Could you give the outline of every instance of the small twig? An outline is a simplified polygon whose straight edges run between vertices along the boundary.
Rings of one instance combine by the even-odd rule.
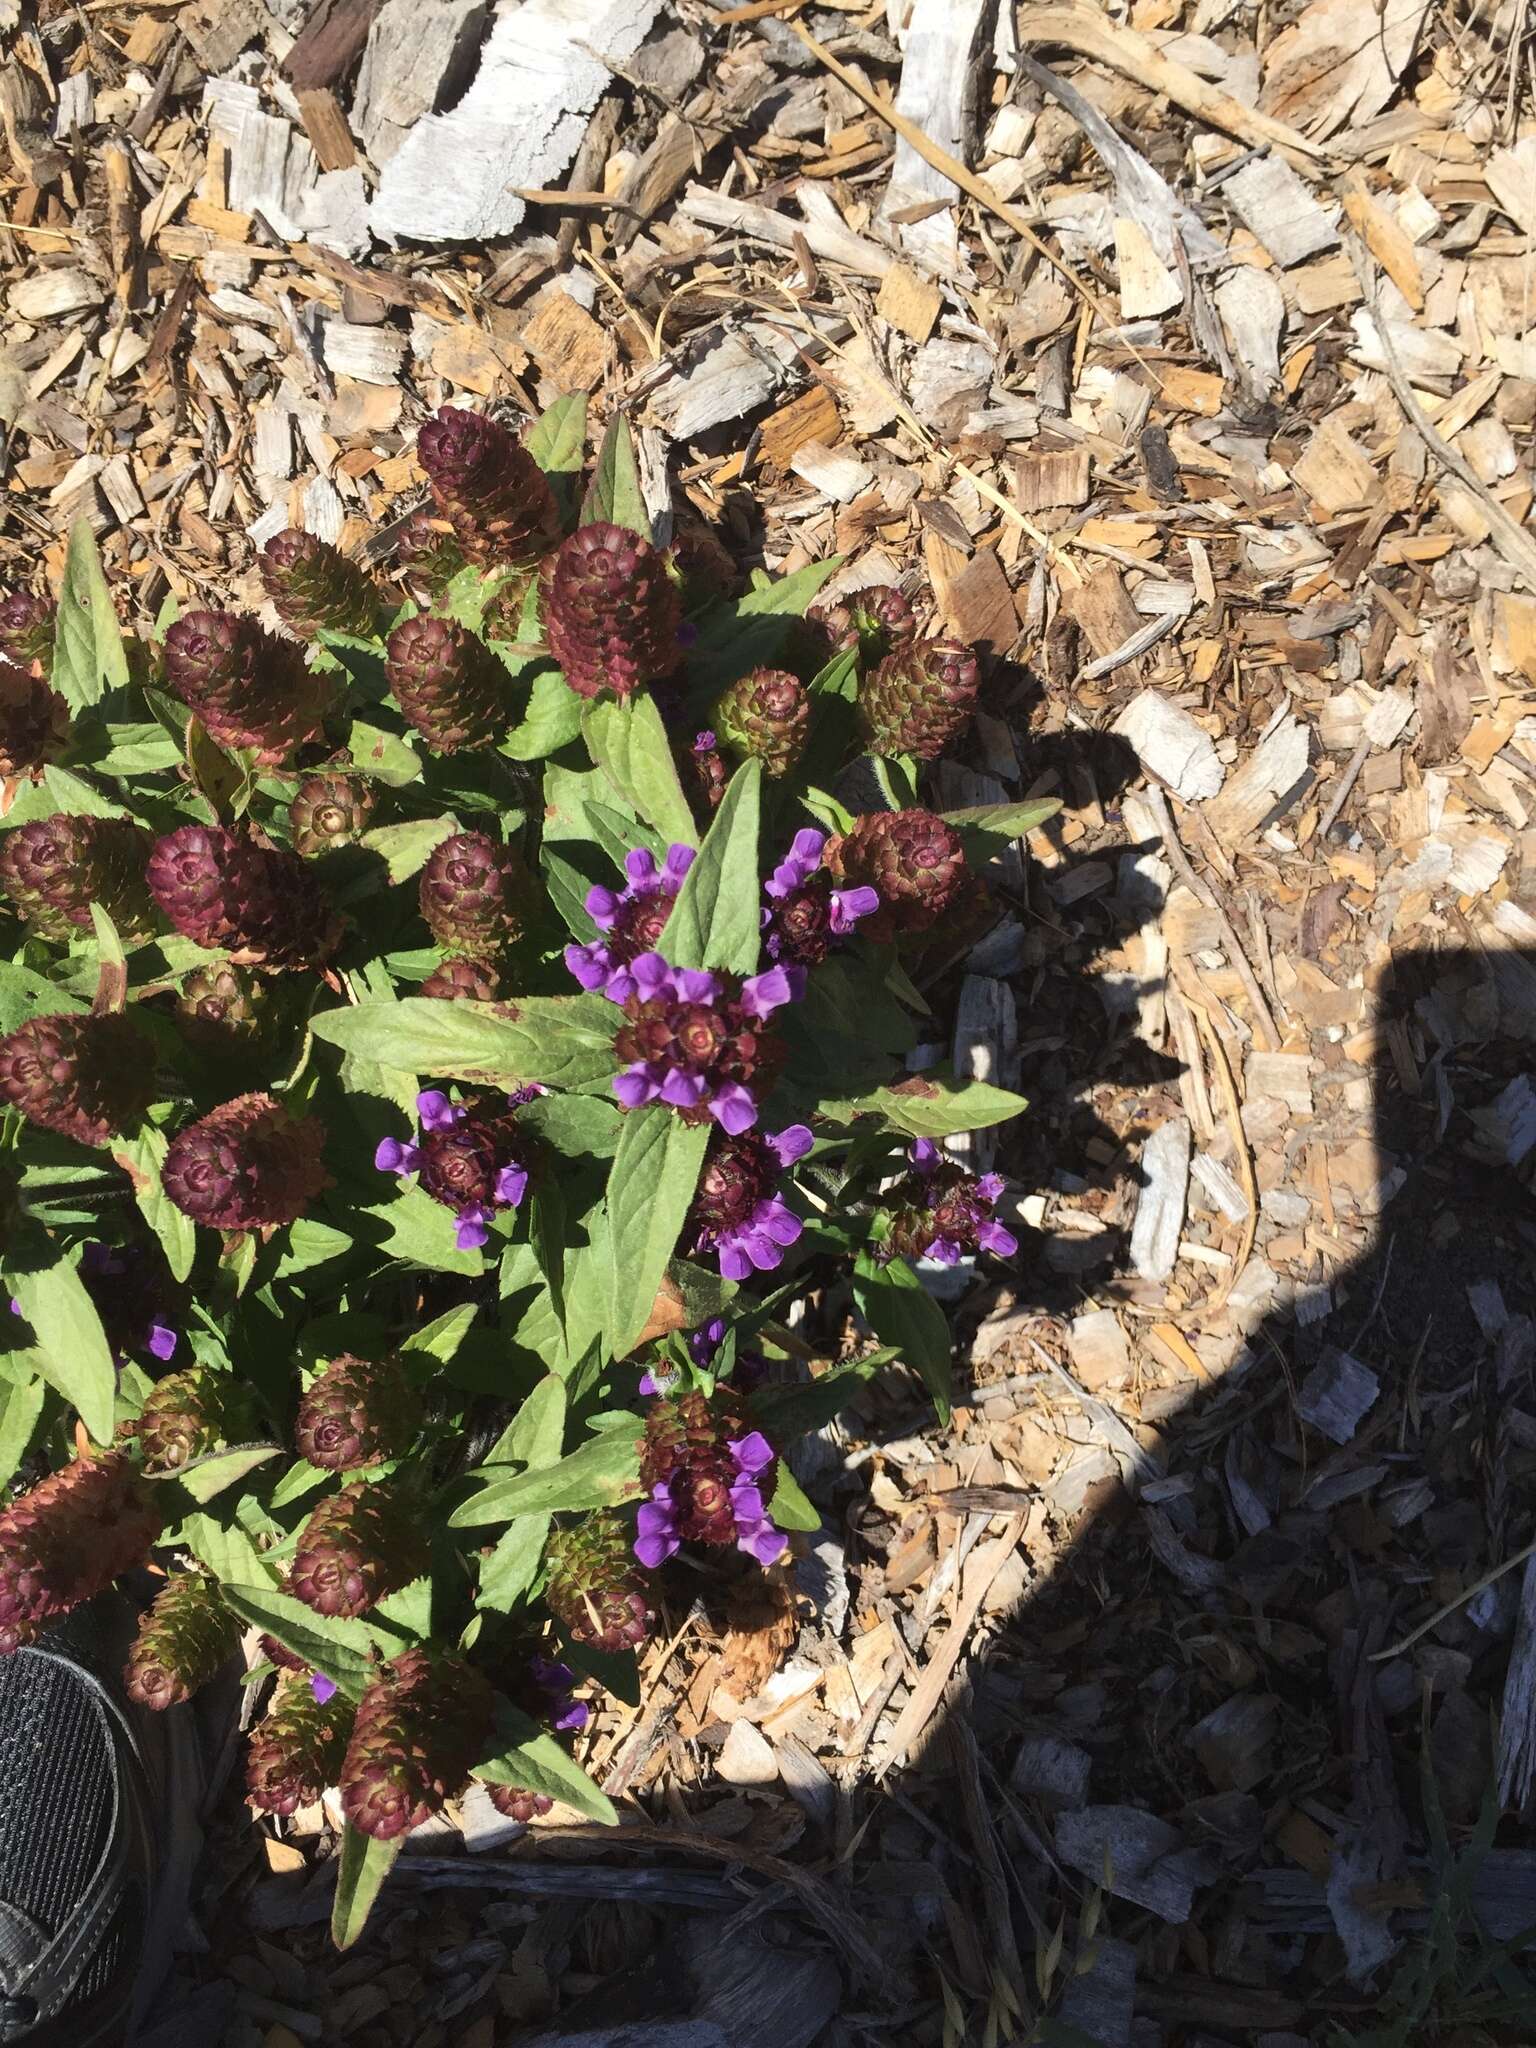
[[[1218,920],[1226,948],[1255,1012],[1255,1021],[1267,1042],[1265,1050],[1278,1050],[1283,1042],[1266,998],[1229,917],[1209,884],[1196,874],[1182,846],[1163,791],[1149,787],[1146,800],[1156,822],[1166,852],[1181,881]]]
[[[1388,380],[1407,420],[1433,460],[1457,480],[1475,498],[1488,521],[1500,553],[1531,590],[1536,592],[1536,544],[1468,463],[1465,457],[1438,434],[1420,405],[1398,355],[1387,318],[1376,294],[1377,275],[1373,260],[1359,238],[1349,234],[1347,240],[1353,265],[1381,342]]]
[[[1371,749],[1372,742],[1368,733],[1362,735],[1339,780],[1335,794],[1318,826],[1318,838],[1322,840],[1326,838],[1349,796]]]
[[[1254,1166],[1242,1124],[1235,1079],[1226,1049],[1211,1019],[1204,1009],[1191,1004],[1191,1013],[1205,1040],[1223,1097],[1232,1142],[1241,1169],[1248,1210],[1238,1253],[1234,1259],[1230,1275],[1213,1300],[1201,1305],[1213,1311],[1224,1305],[1238,1279],[1246,1268],[1254,1244],[1260,1210],[1260,1194]]]
[[[1536,1539],[1520,1550],[1437,1610],[1418,1627],[1389,1647],[1372,1655],[1368,1662],[1382,1662],[1392,1659],[1406,1651],[1442,1622],[1512,1570],[1536,1554]]]
[[[824,66],[926,161],[967,195],[1002,220],[1063,277],[1105,325],[1112,328],[1120,326],[1119,312],[1083,283],[1074,270],[1034,230],[1023,215],[1000,198],[960,161],[933,141],[891,103],[881,98],[862,76],[843,64],[794,18],[786,25]]]

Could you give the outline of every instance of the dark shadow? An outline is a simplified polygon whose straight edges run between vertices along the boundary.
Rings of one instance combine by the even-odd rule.
[[[525,1860],[520,1926],[548,1929],[554,1952],[601,1979],[545,2032],[533,2024],[505,2038],[606,2048],[701,2048],[983,2040],[1203,2048],[1348,2041],[1403,2014],[1400,1969],[1424,1940],[1437,1824],[1462,1851],[1496,1785],[1498,1760],[1487,1704],[1500,1702],[1522,1581],[1511,1571],[1400,1649],[1394,1647],[1528,1540],[1536,1205],[1509,1150],[1533,1139],[1522,1098],[1535,1017],[1536,959],[1458,950],[1399,953],[1381,992],[1377,1032],[1315,1067],[1312,1118],[1247,1106],[1264,1195],[1260,1262],[1221,1313],[1222,1266],[1181,1262],[1192,1313],[1167,1310],[1161,1287],[1124,1288],[1125,1319],[1155,1337],[1136,1346],[1137,1377],[1073,1393],[1067,1317],[1082,1276],[1037,1274],[1024,1256],[1017,1302],[982,1325],[966,1406],[948,1440],[934,1434],[905,1384],[877,1384],[848,1436],[888,1450],[844,1477],[831,1451],[806,1465],[829,1525],[798,1583],[824,1601],[847,1567],[858,1590],[841,1639],[868,1680],[862,1636],[885,1627],[889,1649],[835,1777],[803,1772],[795,1806],[717,1784],[706,1796],[646,1795],[655,1851],[642,1881],[633,1856],[581,1858],[580,1896],[534,1906],[550,1859]],[[1536,1919],[1536,1881],[1514,1798],[1487,1857],[1461,1868],[1487,1938],[1507,1939]],[[891,1770],[873,1699],[907,1697],[940,1670],[956,1604],[971,1605],[979,1572],[992,1585],[906,1757]],[[1414,2041],[1529,2042],[1529,2018],[1458,2036],[1454,1963]],[[1184,1240],[1231,1251],[1240,1234],[1194,1197]],[[629,1770],[681,1740],[665,1703]],[[1177,1084],[1164,1075],[1146,1090],[1147,1125],[1178,1111]],[[1021,1085],[1039,1101],[1056,1048],[1027,1052]],[[1266,1266],[1298,1284],[1266,1308],[1251,1283]],[[1135,1171],[1124,1133],[1097,1172]],[[1200,1344],[1200,1373],[1184,1364],[1168,1330]],[[1504,1741],[1528,1758],[1536,1730],[1507,1728]],[[729,1729],[708,1721],[692,1739],[719,1749]],[[1015,1512],[1024,1532],[1012,1553],[996,1546]],[[1427,1748],[1437,1792],[1427,1807],[1419,1765]],[[1079,1063],[1108,1089],[1118,1069]]]

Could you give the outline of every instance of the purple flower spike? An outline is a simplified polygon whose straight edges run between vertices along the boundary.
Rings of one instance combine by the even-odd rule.
[[[788,1127],[776,1134],[765,1134],[765,1139],[776,1155],[782,1168],[787,1168],[811,1151],[815,1141],[811,1130],[802,1123]]]
[[[310,1689],[317,1704],[325,1705],[336,1695],[338,1688],[335,1682],[321,1672],[313,1672],[310,1681]]]
[[[989,1214],[1005,1192],[1003,1177],[996,1172],[974,1177],[945,1155],[932,1139],[917,1139],[908,1151],[912,1167],[887,1197],[892,1222],[880,1256],[924,1256],[951,1267],[968,1254],[984,1250],[1010,1258],[1019,1250],[1016,1237]]]
[[[723,1318],[716,1317],[690,1334],[687,1341],[690,1356],[698,1366],[707,1367],[724,1339],[726,1332],[726,1325]]]
[[[749,1480],[741,1480],[730,1488],[731,1507],[736,1529],[736,1547],[765,1567],[777,1561],[785,1547],[785,1538],[768,1516],[758,1487]]]
[[[749,1478],[773,1464],[775,1452],[764,1435],[757,1430],[741,1438],[728,1440],[728,1447],[738,1470]]]
[[[734,1137],[752,1128],[757,1116],[757,1104],[747,1089],[739,1084],[729,1084],[717,1091],[710,1105],[710,1113],[723,1130]]]
[[[564,1663],[535,1656],[530,1660],[529,1668],[536,1684],[549,1695],[552,1728],[561,1732],[577,1731],[585,1726],[589,1717],[589,1709],[586,1704],[575,1700],[572,1695],[576,1681],[574,1672]]]
[[[832,931],[843,937],[851,932],[859,919],[871,915],[880,908],[880,898],[874,887],[862,886],[846,891],[833,890],[830,894],[830,923]]]
[[[403,1142],[393,1137],[386,1137],[378,1143],[373,1161],[378,1170],[407,1176],[419,1170],[421,1156],[420,1149],[415,1143]]]
[[[649,1569],[656,1569],[679,1550],[681,1541],[676,1510],[671,1500],[669,1486],[664,1482],[654,1487],[651,1501],[640,1506],[637,1517],[637,1535],[633,1548],[638,1560]]]
[[[676,842],[668,847],[661,868],[648,848],[631,849],[625,856],[626,887],[618,891],[603,885],[593,885],[585,899],[586,910],[603,935],[596,943],[566,947],[566,967],[585,990],[603,993],[617,1003],[625,1003],[637,992],[633,964],[641,954],[659,960],[653,949],[666,924],[679,889],[697,854],[693,847]]]
[[[417,1115],[422,1128],[429,1131],[448,1129],[461,1120],[466,1113],[463,1109],[456,1109],[441,1090],[423,1090],[417,1096]]]
[[[482,1249],[487,1242],[489,1235],[488,1224],[490,1212],[480,1207],[460,1213],[455,1234],[456,1248],[462,1251]]]
[[[839,891],[821,863],[828,835],[805,827],[795,834],[790,850],[763,886],[767,900],[762,917],[769,957],[812,966],[820,963],[853,931],[858,921],[881,908],[878,893],[867,885]]]
[[[803,828],[795,833],[789,852],[776,868],[765,885],[765,892],[771,899],[780,900],[802,888],[819,866],[827,835],[811,828]]]
[[[481,1097],[470,1103],[453,1104],[442,1090],[428,1089],[418,1095],[417,1106],[422,1125],[416,1139],[406,1142],[389,1136],[379,1142],[374,1156],[377,1169],[404,1177],[418,1175],[422,1189],[456,1216],[455,1242],[459,1251],[479,1250],[489,1241],[489,1225],[498,1210],[518,1207],[524,1199],[530,1181],[524,1148],[514,1111],[532,1096],[524,1089],[506,1098],[506,1110],[495,1109]]]
[[[806,978],[803,968],[776,966],[742,982],[741,1004],[747,1015],[764,1020],[779,1008],[803,997]]]

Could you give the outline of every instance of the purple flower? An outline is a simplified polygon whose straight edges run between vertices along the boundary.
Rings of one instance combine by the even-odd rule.
[[[155,1264],[138,1246],[113,1246],[101,1241],[88,1241],[82,1248],[79,1273],[106,1328],[118,1365],[125,1363],[130,1353],[143,1350],[162,1363],[173,1359],[181,1342],[179,1332],[165,1320],[155,1298],[159,1291]]]
[[[708,1367],[723,1341],[726,1331],[726,1324],[723,1318],[718,1317],[688,1335],[687,1344],[690,1356],[696,1364],[702,1368]]]
[[[639,955],[651,952],[661,935],[683,881],[697,854],[691,846],[675,843],[668,847],[663,867],[658,869],[654,856],[645,848],[630,850],[625,859],[627,886],[620,892],[595,884],[585,899],[586,910],[605,937],[595,943],[566,947],[566,966],[585,990],[605,993],[614,1003],[627,1003],[638,987],[629,967]]]
[[[990,1214],[1004,1193],[1005,1182],[996,1172],[974,1177],[945,1156],[934,1139],[918,1138],[908,1150],[911,1169],[888,1198],[893,1223],[885,1247],[887,1255],[924,1256],[951,1267],[968,1253],[985,1250],[1010,1258],[1018,1251],[1018,1239]]]
[[[403,1177],[419,1174],[421,1187],[456,1216],[455,1242],[459,1250],[481,1249],[487,1242],[496,1210],[519,1207],[530,1183],[527,1165],[518,1154],[515,1116],[509,1113],[531,1097],[527,1089],[507,1098],[509,1114],[496,1115],[463,1103],[453,1104],[443,1091],[428,1088],[416,1097],[420,1131],[411,1142],[388,1137],[380,1141],[373,1156],[376,1169]]]
[[[317,1671],[311,1675],[310,1689],[317,1704],[324,1705],[335,1696],[338,1689],[336,1683],[326,1675]]]
[[[758,1114],[757,1094],[750,1084],[765,1063],[781,1054],[779,1042],[759,1027],[780,1008],[804,994],[805,978],[802,969],[777,967],[743,980],[702,970],[672,967],[659,953],[637,955],[629,968],[635,991],[625,1004],[626,1020],[616,1035],[615,1047],[624,1066],[612,1085],[619,1101],[630,1110],[657,1100],[696,1120],[706,1114],[732,1135],[751,1129]]]
[[[776,1561],[784,1549],[785,1538],[769,1518],[756,1477],[774,1465],[776,1453],[761,1432],[754,1431],[742,1438],[729,1440],[727,1445],[737,1476],[729,1491],[736,1532],[736,1546],[765,1567]]]
[[[650,1569],[656,1569],[679,1549],[681,1540],[677,1514],[667,1482],[660,1482],[654,1487],[651,1500],[638,1508],[637,1533],[633,1549],[639,1561]]]
[[[718,740],[714,729],[703,729],[697,733],[692,744],[692,751],[697,756],[707,755],[717,750]]]
[[[834,888],[831,875],[821,866],[827,835],[811,827],[796,832],[789,851],[763,886],[768,900],[761,912],[768,953],[775,960],[786,959],[808,965],[819,964],[834,948],[834,940],[850,936],[860,919],[880,909],[879,893],[867,885],[844,890]]]
[[[535,1655],[530,1661],[530,1672],[536,1684],[548,1694],[552,1727],[559,1732],[578,1731],[586,1725],[590,1711],[587,1705],[574,1699],[575,1674],[566,1664]]]
[[[799,1239],[804,1225],[776,1188],[777,1176],[809,1152],[815,1140],[807,1125],[792,1125],[775,1134],[728,1130],[711,1142],[689,1214],[696,1251],[715,1251],[723,1277],[744,1280],[754,1271],[773,1271],[782,1263],[783,1252]]]

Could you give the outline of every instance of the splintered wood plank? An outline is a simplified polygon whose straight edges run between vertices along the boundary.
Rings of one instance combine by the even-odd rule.
[[[926,342],[937,320],[942,304],[942,294],[936,285],[920,277],[904,264],[896,264],[887,272],[876,300],[876,311],[883,318],[919,344]]]
[[[281,66],[282,74],[297,92],[324,89],[337,83],[361,54],[370,29],[383,4],[383,0],[317,0]]]
[[[804,446],[814,441],[830,446],[841,436],[841,420],[830,392],[819,383],[769,416],[763,423],[759,445],[761,458],[781,469],[787,468],[794,455]]]
[[[1097,657],[1112,654],[1127,642],[1143,624],[1118,568],[1108,562],[1092,572],[1080,587],[1064,596],[1063,607],[1076,622]],[[1118,677],[1140,678],[1141,662],[1130,661],[1114,671]]]
[[[357,162],[356,153],[351,132],[337,96],[330,89],[319,88],[297,92],[296,97],[302,122],[323,172],[345,171]]]
[[[557,287],[548,292],[519,335],[522,345],[562,392],[592,391],[600,382],[608,359],[608,337],[594,319],[565,291]]]
[[[1007,656],[1019,636],[1020,623],[1011,588],[996,552],[990,548],[979,548],[961,571],[947,582],[942,603],[948,625],[961,639],[1000,658]]]
[[[1016,502],[1021,512],[1030,513],[1061,507],[1074,507],[1087,504],[1090,492],[1091,452],[1086,448],[1073,448],[1022,457],[1015,462]]]

